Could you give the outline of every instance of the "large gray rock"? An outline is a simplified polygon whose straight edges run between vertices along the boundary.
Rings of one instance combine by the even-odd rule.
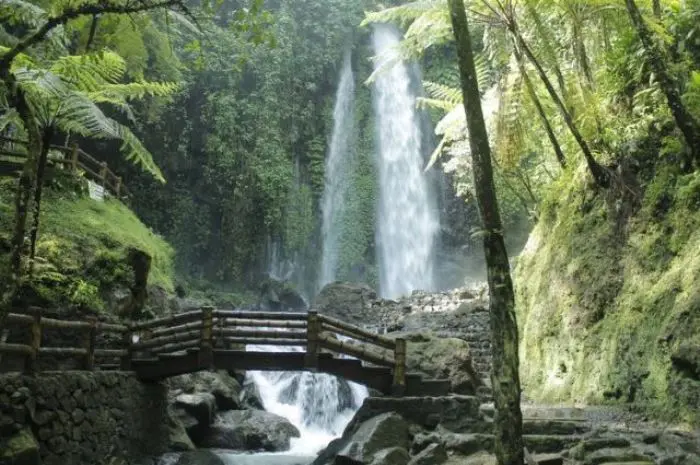
[[[371,309],[377,298],[376,292],[369,286],[362,284],[339,282],[334,282],[325,286],[314,300],[312,307],[321,313],[350,322],[357,324],[369,323],[363,316]]]
[[[250,378],[246,378],[243,384],[243,387],[240,392],[238,400],[242,408],[247,408],[260,410],[264,410],[262,399],[258,386]]]
[[[274,311],[302,311],[307,309],[307,304],[304,299],[290,283],[277,280],[271,278],[267,278],[260,283],[259,306]]]
[[[225,465],[225,462],[217,455],[211,451],[203,450],[198,450],[187,452],[181,455],[175,465]]]
[[[475,394],[476,390],[482,383],[473,366],[468,343],[462,339],[437,337],[431,334],[410,334],[404,336],[408,339],[407,348],[407,367],[409,371],[422,372],[435,379],[449,379],[451,386],[451,391],[456,394],[471,395]]]
[[[172,409],[170,409],[168,417],[168,450],[177,452],[194,450],[194,445],[186,430],[185,426]],[[188,416],[187,418],[193,418]]]
[[[391,412],[397,413],[409,422],[429,430],[433,430],[438,426],[450,431],[458,432],[479,430],[490,427],[486,424],[487,420],[480,412],[480,400],[473,396],[451,395],[439,397],[369,397],[365,399],[362,405],[353,418],[350,428],[371,418],[384,413]]]
[[[168,385],[172,393],[177,393],[180,391],[187,394],[210,393],[214,396],[218,410],[233,410],[241,408],[239,397],[242,388],[236,379],[223,369],[215,372],[206,371],[178,376],[168,380]]]
[[[410,457],[406,449],[398,447],[394,447],[381,450],[375,454],[371,465],[407,465],[410,459]]]
[[[336,455],[340,458],[347,458],[365,464],[371,464],[378,452],[382,450],[396,447],[408,450],[410,442],[409,424],[399,415],[392,412],[383,414],[372,418],[359,425]]]
[[[219,414],[207,433],[197,444],[201,447],[218,448],[247,451],[268,451],[272,452],[289,450],[291,438],[300,436],[299,430],[286,419],[277,415],[267,412],[255,410],[245,410],[241,411],[229,411]]]
[[[446,449],[440,444],[432,443],[416,455],[410,460],[409,465],[440,465],[448,460]]]

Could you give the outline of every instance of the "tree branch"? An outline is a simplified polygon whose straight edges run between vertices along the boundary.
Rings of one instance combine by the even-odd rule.
[[[5,77],[9,72],[12,61],[21,53],[45,39],[49,32],[57,27],[66,23],[72,19],[87,15],[93,16],[103,14],[127,14],[172,7],[180,9],[187,13],[189,12],[182,0],[162,0],[155,2],[149,2],[143,1],[136,5],[116,5],[110,4],[90,5],[86,5],[76,8],[70,8],[64,11],[59,15],[48,19],[39,29],[18,43],[0,58],[0,77]]]

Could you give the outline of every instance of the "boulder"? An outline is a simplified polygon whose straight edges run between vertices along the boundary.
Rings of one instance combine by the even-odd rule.
[[[454,338],[440,338],[430,334],[410,334],[405,336],[407,340],[407,367],[409,372],[415,371],[424,373],[431,378],[440,379],[449,379],[452,393],[467,395],[474,395],[477,387],[482,384],[478,375],[473,366],[468,343],[462,339]]]
[[[384,449],[395,448],[408,449],[410,443],[409,424],[400,415],[390,412],[372,418],[360,424],[357,428],[347,439],[337,453],[337,457],[345,457],[366,464],[371,464],[378,452]]]
[[[31,431],[25,428],[17,432],[8,438],[4,438],[0,439],[0,465],[40,465],[41,462],[38,445]]]
[[[216,410],[216,400],[212,393],[198,393],[196,394],[181,394],[177,396],[174,403],[174,407],[181,409],[196,419],[199,424],[204,425],[210,425],[213,421]]]
[[[267,278],[260,284],[259,306],[274,311],[302,311],[307,309],[307,304],[303,297],[295,290],[291,284],[271,278]]]
[[[171,391],[180,391],[188,394],[209,393],[213,395],[215,399],[217,409],[221,411],[241,409],[240,394],[242,388],[236,379],[227,372],[223,370],[213,372],[206,371],[178,376],[168,380],[168,385]]]
[[[250,379],[246,378],[244,382],[243,387],[239,395],[239,403],[242,408],[247,408],[251,409],[264,410],[262,399],[258,386]]]
[[[448,460],[446,449],[440,444],[432,443],[411,459],[408,465],[440,465]]]
[[[377,298],[376,292],[370,287],[364,284],[341,282],[335,282],[327,285],[322,289],[314,301],[312,307],[321,313],[356,324],[361,323],[368,323],[362,316],[372,305]]]
[[[194,445],[186,430],[185,426],[183,424],[172,409],[169,409],[167,420],[168,434],[168,450],[177,452],[194,450]]]
[[[216,409],[216,404],[214,396],[209,393],[199,393],[197,394],[181,394],[177,396],[174,402],[169,408],[169,413],[172,418],[183,426],[189,437],[195,442],[201,438],[206,432],[214,420]]]
[[[211,451],[203,450],[197,450],[195,451],[185,452],[179,457],[175,465],[225,465],[225,462],[217,455]]]
[[[268,451],[273,452],[289,450],[291,438],[300,436],[299,430],[286,419],[277,415],[268,412],[256,410],[243,410],[239,411],[229,411],[219,414],[207,433],[197,445],[201,447],[218,448],[247,451]]]
[[[406,449],[398,447],[394,447],[381,450],[375,454],[371,465],[407,465],[410,459],[410,457]]]

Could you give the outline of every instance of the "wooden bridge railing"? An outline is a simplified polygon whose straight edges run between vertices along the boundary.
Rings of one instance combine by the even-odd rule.
[[[198,310],[152,320],[124,325],[102,323],[94,319],[89,321],[65,321],[42,317],[39,309],[33,309],[30,314],[9,314],[6,324],[23,325],[31,328],[27,344],[0,343],[0,355],[9,353],[25,356],[24,371],[36,372],[36,359],[43,355],[80,357],[86,370],[101,368],[130,370],[135,361],[173,355],[197,348],[200,368],[213,368],[214,350],[244,350],[247,345],[263,345],[304,347],[304,366],[311,371],[318,369],[319,355],[324,352],[352,357],[369,364],[391,369],[394,388],[400,392],[406,380],[406,341],[400,338],[392,339],[315,312],[297,313],[250,311],[227,311],[207,307]],[[42,333],[45,328],[58,328],[82,332],[83,347],[47,347],[42,345]],[[106,347],[98,347],[97,335],[111,336],[112,342]],[[113,363],[96,363],[96,359],[102,361],[109,360]]]
[[[113,196],[119,198],[126,194],[126,190],[123,184],[122,179],[111,171],[105,162],[101,162],[79,148],[76,143],[69,147],[56,145],[51,145],[50,149],[64,154],[65,158],[62,159],[50,158],[49,162],[59,165],[74,172],[80,170],[84,171],[87,178],[99,184]],[[10,151],[4,148],[0,150],[0,155],[11,157],[21,160],[17,162],[19,170],[26,156],[26,153],[15,151]],[[9,144],[22,146],[26,146],[26,141],[0,136],[0,144]]]

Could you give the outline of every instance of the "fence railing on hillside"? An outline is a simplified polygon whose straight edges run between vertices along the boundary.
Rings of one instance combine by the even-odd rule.
[[[23,326],[30,328],[28,341],[21,343],[0,343],[0,354],[17,354],[25,357],[24,372],[36,372],[38,358],[47,355],[80,358],[84,370],[103,369],[131,370],[140,360],[169,359],[180,353],[195,350],[198,358],[197,369],[214,366],[213,360],[217,351],[230,353],[234,349],[245,351],[245,346],[252,345],[303,347],[304,369],[315,370],[319,367],[319,357],[325,353],[354,358],[372,366],[391,369],[393,388],[400,392],[406,381],[406,341],[400,338],[394,339],[365,330],[336,319],[313,312],[303,313],[217,310],[209,306],[198,310],[152,320],[124,325],[99,322],[95,318],[88,321],[66,321],[43,317],[39,309],[31,309],[28,314],[11,313],[6,320],[6,325]],[[42,333],[45,328],[58,328],[81,332],[82,347],[47,347],[42,344]],[[99,345],[97,335],[110,334],[112,341],[107,348]],[[242,351],[238,356],[246,357]]]
[[[113,173],[109,168],[106,162],[101,162],[89,154],[80,149],[76,143],[71,146],[50,145],[50,150],[56,151],[64,154],[64,158],[50,158],[48,162],[60,166],[64,169],[76,172],[81,169],[85,174],[85,177],[100,185],[112,195],[117,198],[125,197],[127,193],[121,177]],[[18,172],[27,157],[26,153],[8,150],[0,147],[0,154],[11,159],[2,160],[5,164],[17,166]],[[27,142],[21,140],[0,136],[0,143],[6,144],[17,145],[26,147]]]

